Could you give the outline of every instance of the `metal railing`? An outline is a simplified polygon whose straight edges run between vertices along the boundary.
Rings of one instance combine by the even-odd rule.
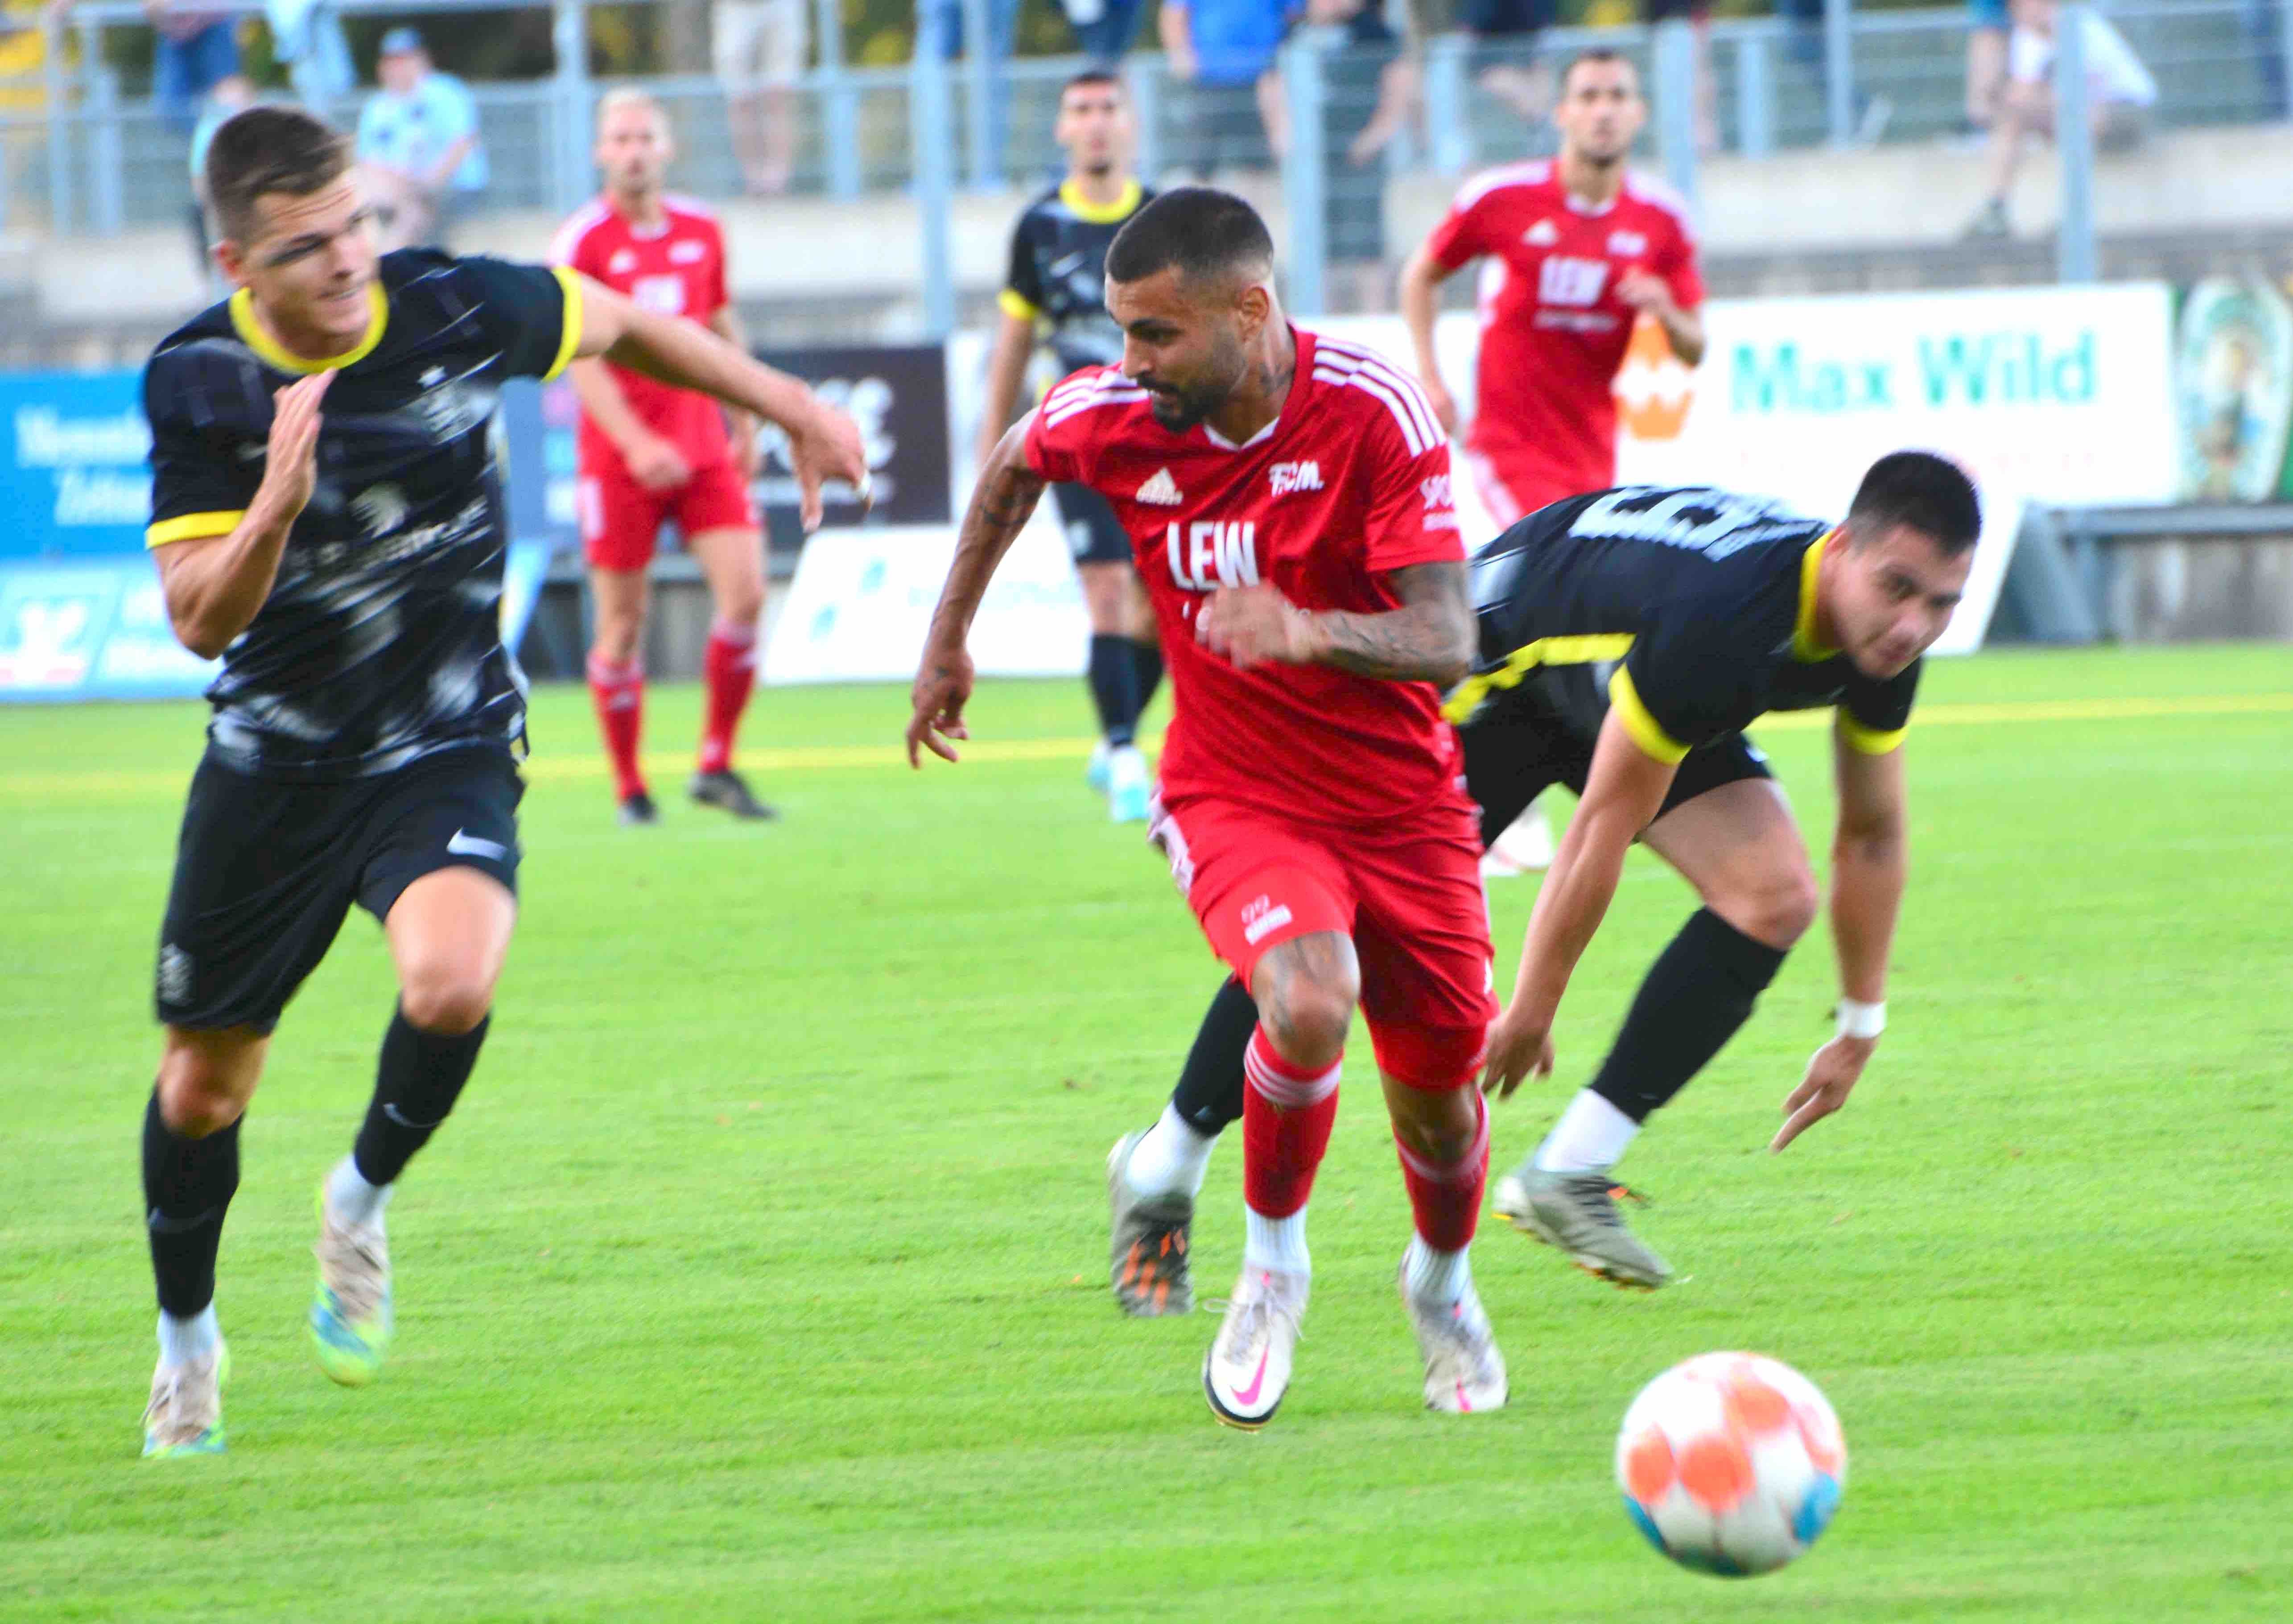
[[[1419,116],[1375,162],[1374,177],[1428,170],[1447,174],[1550,149],[1550,131],[1536,112],[1555,67],[1585,47],[1616,48],[1641,66],[1654,109],[1644,149],[1692,197],[1701,153],[1709,147],[1755,158],[1804,145],[1930,141],[1959,129],[1965,112],[1966,8],[1857,12],[1846,0],[1791,15],[1714,20],[1699,43],[1685,26],[1548,29],[1527,53],[1446,35],[1415,44],[1422,94]],[[959,187],[992,190],[1051,179],[1057,90],[1082,58],[943,61],[930,50],[899,68],[847,67],[838,0],[814,0],[820,61],[794,85],[798,136],[793,190],[829,197],[908,193],[923,215],[926,317],[935,329],[953,319],[947,216]],[[127,95],[100,47],[105,29],[149,27],[137,0],[81,0],[49,29],[39,110],[0,110],[0,174],[10,191],[4,221],[20,226],[42,213],[51,231],[106,233],[185,217],[187,136],[147,97]],[[2281,117],[2293,70],[2293,0],[2113,0],[2100,5],[2158,78],[2160,123],[2206,125]],[[588,0],[531,0],[552,12],[555,66],[547,78],[473,85],[493,181],[466,208],[571,209],[593,190],[589,136],[598,83],[587,72]],[[1139,121],[1142,170],[1155,175],[1276,166],[1252,89],[1186,84],[1149,53],[1126,61]],[[1326,58],[1296,42],[1285,49],[1282,97],[1296,141],[1281,166],[1292,200],[1292,260],[1321,264],[1327,186],[1357,180],[1325,149],[1333,109]],[[644,81],[676,114],[680,140],[679,187],[705,195],[736,195],[741,186],[720,81],[693,75]],[[2086,144],[2073,134],[2062,154],[2070,183],[2061,239],[2091,238],[2094,171]],[[336,0],[336,12],[413,13],[465,9],[470,0]],[[988,0],[964,0],[969,40],[984,39]],[[260,0],[212,0],[216,11],[254,12]],[[347,121],[362,91],[326,109]],[[1339,128],[1358,121],[1340,107]]]

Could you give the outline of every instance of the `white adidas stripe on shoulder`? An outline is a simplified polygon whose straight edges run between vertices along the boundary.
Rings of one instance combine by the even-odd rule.
[[[671,211],[705,219],[713,223],[720,219],[715,206],[704,200],[686,194],[664,194],[662,199],[663,206]]]
[[[1314,375],[1318,381],[1361,389],[1384,404],[1400,429],[1413,457],[1446,441],[1437,417],[1418,384],[1381,356],[1357,346],[1324,340],[1317,344]]]
[[[1543,184],[1550,179],[1552,169],[1551,160],[1529,160],[1491,170],[1469,181],[1456,194],[1452,204],[1453,212],[1464,213],[1477,204],[1490,192],[1508,187]]]
[[[1625,190],[1627,194],[1657,207],[1673,215],[1683,235],[1693,238],[1694,225],[1689,205],[1684,197],[1665,182],[1646,172],[1628,169],[1625,180]]]
[[[547,256],[554,264],[568,264],[577,252],[583,239],[609,216],[609,212],[600,201],[593,201],[580,207],[563,223],[552,239]]]
[[[1041,408],[1046,427],[1054,427],[1071,417],[1096,408],[1126,403],[1147,399],[1147,392],[1124,377],[1118,369],[1109,368],[1095,374],[1074,379],[1054,389],[1045,399]]]

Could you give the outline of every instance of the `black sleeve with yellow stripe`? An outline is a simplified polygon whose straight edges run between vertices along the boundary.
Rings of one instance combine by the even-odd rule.
[[[1881,681],[1857,675],[1851,678],[1836,707],[1836,727],[1840,739],[1857,752],[1874,755],[1888,754],[1903,745],[1919,679],[1922,662],[1916,661],[1892,679]]]
[[[500,354],[503,374],[550,380],[560,375],[573,358],[581,337],[582,312],[579,274],[565,267],[515,263],[480,255],[458,259],[451,271],[456,291],[476,311],[482,327]]]
[[[1005,284],[999,295],[999,307],[1006,314],[1032,323],[1041,314],[1045,300],[1040,279],[1037,257],[1026,227],[1029,216],[1024,214],[1013,231]]]
[[[1611,709],[1640,747],[1656,760],[1677,764],[1691,750],[1744,726],[1763,707],[1745,688],[1745,674],[1758,667],[1762,656],[1738,646],[1747,637],[1723,618],[1678,615],[1661,618],[1637,637],[1611,675],[1608,691]]]
[[[146,368],[143,383],[144,408],[151,431],[152,506],[145,539],[149,547],[226,535],[235,529],[252,500],[264,470],[261,453],[271,426],[272,402],[261,372],[250,359],[219,343],[194,343],[160,351]]]

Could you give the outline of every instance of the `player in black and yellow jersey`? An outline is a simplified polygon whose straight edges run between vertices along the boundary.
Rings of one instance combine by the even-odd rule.
[[[1640,839],[1688,878],[1704,902],[1650,969],[1605,1062],[1534,1154],[1498,1184],[1495,1204],[1521,1227],[1617,1284],[1659,1287],[1671,1271],[1622,1224],[1610,1171],[1651,1112],[1670,1101],[1739,1028],[1819,909],[1819,891],[1799,830],[1746,727],[1766,712],[1833,707],[1837,812],[1830,908],[1841,979],[1838,1029],[1787,1098],[1775,1151],[1846,1101],[1884,1026],[1884,981],[1905,872],[1904,740],[1924,652],[1942,634],[1965,586],[1981,523],[1976,491],[1957,465],[1927,453],[1900,452],[1876,463],[1837,526],[1799,517],[1762,500],[1709,489],[1621,489],[1569,499],[1534,513],[1485,546],[1472,562],[1481,650],[1475,674],[1450,696],[1486,843],[1546,787],[1567,784],[1581,800],[1536,901],[1512,999],[1492,1030],[1485,1087],[1502,1095],[1552,1068],[1552,1021],[1575,966],[1606,911],[1630,844]],[[1186,1231],[1212,1139],[1242,1109],[1242,1053],[1253,1017],[1249,996],[1230,982],[1212,1005],[1169,1108],[1154,1127],[1120,1140],[1109,1159],[1114,1285],[1126,1311],[1185,1303]]]
[[[652,314],[570,271],[413,250],[379,256],[344,138],[304,112],[269,107],[240,113],[215,132],[206,159],[207,190],[220,228],[217,262],[239,291],[161,342],[143,379],[154,481],[150,537],[176,635],[198,654],[221,657],[207,752],[191,781],[158,954],[155,1001],[166,1039],[142,1137],[145,1210],[158,1294],[160,1355],[144,1423],[146,1455],[211,1454],[223,1446],[219,1394],[225,1360],[213,1303],[220,1229],[239,1178],[238,1131],[282,1009],[324,956],[354,901],[382,922],[397,973],[398,1005],[383,1040],[373,1101],[353,1145],[320,1191],[320,1286],[310,1319],[320,1363],[338,1382],[370,1381],[392,1334],[391,1285],[382,1215],[398,1175],[451,1109],[475,1062],[515,921],[525,683],[498,632],[506,528],[490,434],[504,380],[555,376],[572,360],[597,354],[758,413],[788,431],[811,523],[823,476],[865,481],[859,435],[848,419],[699,327]]]
[[[1050,349],[1062,376],[1122,360],[1123,335],[1105,306],[1105,258],[1115,234],[1154,194],[1131,172],[1136,134],[1132,109],[1121,78],[1101,69],[1074,75],[1063,87],[1054,136],[1067,153],[1068,174],[1027,206],[1014,226],[1000,324],[986,375],[977,452],[982,467],[1011,421],[1030,359],[1041,342]],[[1143,821],[1147,814],[1149,772],[1134,742],[1138,720],[1162,679],[1163,661],[1150,605],[1133,568],[1131,542],[1106,499],[1083,485],[1054,484],[1053,503],[1076,565],[1091,631],[1087,675],[1102,732],[1090,765],[1092,786],[1106,793],[1116,821]]]

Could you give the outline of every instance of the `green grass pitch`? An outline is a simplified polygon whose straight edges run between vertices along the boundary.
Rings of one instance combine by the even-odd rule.
[[[538,696],[522,926],[474,1084],[392,1209],[401,1327],[393,1364],[372,1389],[332,1388],[307,1356],[312,1187],[355,1128],[392,994],[378,933],[360,915],[286,1018],[249,1124],[218,1303],[237,1357],[225,1459],[156,1464],[136,1458],[153,1314],[137,1206],[135,1135],[157,1046],[147,1004],[156,926],[202,714],[195,706],[7,710],[0,728],[0,1620],[2254,1620],[2293,1617],[2293,912],[2285,809],[2293,804],[2293,651],[2253,648],[1990,656],[1935,667],[1911,739],[1915,871],[1891,988],[1892,1030],[1852,1105],[1779,1159],[1763,1153],[1781,1100],[1827,1027],[1829,946],[1811,936],[1731,1049],[1635,1149],[1628,1176],[1658,1202],[1636,1222],[1691,1280],[1652,1298],[1613,1294],[1502,1226],[1484,1227],[1476,1271],[1513,1370],[1508,1411],[1460,1421],[1421,1410],[1414,1348],[1390,1284],[1408,1217],[1363,1041],[1312,1209],[1317,1291],[1290,1402],[1260,1436],[1214,1426],[1197,1386],[1211,1317],[1125,1323],[1106,1293],[1102,1154],[1157,1109],[1218,973],[1138,829],[1107,827],[1082,783],[1081,685],[991,683],[974,703],[975,758],[912,775],[896,755],[905,695],[890,688],[764,693],[750,723],[751,761],[786,821],[742,828],[677,796],[698,709],[693,690],[655,691],[657,830],[616,828],[582,693]],[[1627,1526],[1609,1478],[1613,1427],[1640,1383],[1690,1353],[1743,1345],[1780,1355],[1826,1387],[1853,1451],[1843,1511],[1812,1555],[1779,1576],[1732,1585],[1675,1571]],[[1560,1078],[1497,1111],[1499,1162],[1520,1156],[1596,1062],[1642,967],[1690,906],[1677,879],[1640,855],[1561,1014]],[[1199,1287],[1219,1295],[1239,1258],[1238,1143],[1214,1163],[1196,1240]],[[1831,813],[1821,732],[1788,725],[1762,732],[1821,858]],[[1495,886],[1500,982],[1508,985],[1534,883]]]

